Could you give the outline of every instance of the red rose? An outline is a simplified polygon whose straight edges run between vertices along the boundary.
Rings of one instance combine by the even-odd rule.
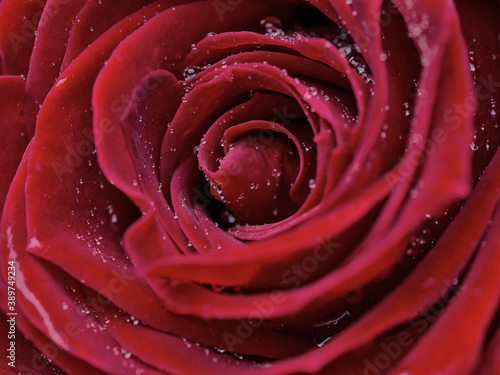
[[[0,1],[1,112],[1,251],[2,365],[7,373],[40,374],[233,374],[237,373],[412,374],[500,374],[499,294],[500,238],[500,135],[497,117],[500,84],[499,3],[491,1],[478,4],[464,1],[264,1],[220,0],[209,1],[7,0]]]

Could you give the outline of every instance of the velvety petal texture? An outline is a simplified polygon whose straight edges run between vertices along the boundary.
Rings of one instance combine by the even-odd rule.
[[[0,264],[1,372],[8,374],[296,374],[487,375],[500,373],[500,129],[497,115],[500,98],[500,5],[497,1],[435,0],[280,0],[276,1],[206,0],[0,0]]]

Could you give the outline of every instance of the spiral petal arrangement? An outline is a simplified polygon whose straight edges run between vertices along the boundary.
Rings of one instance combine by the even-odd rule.
[[[440,0],[331,0],[227,1],[4,0],[0,1],[0,117],[3,122],[1,145],[1,303],[3,321],[16,314],[17,368],[5,361],[6,370],[45,374],[392,374],[500,374],[500,206],[500,134],[496,110],[500,85],[499,3]]]

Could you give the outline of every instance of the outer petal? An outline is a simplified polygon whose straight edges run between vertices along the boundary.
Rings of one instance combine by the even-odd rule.
[[[24,105],[24,81],[21,77],[11,76],[0,76],[0,124],[2,124],[0,131],[0,175],[2,176],[0,180],[0,212],[2,212],[5,198],[12,180],[20,162],[23,154],[27,145],[27,139],[26,132],[22,116]]]

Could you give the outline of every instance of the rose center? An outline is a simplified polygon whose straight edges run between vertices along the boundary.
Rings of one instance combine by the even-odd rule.
[[[238,139],[228,145],[224,156],[218,159],[219,166],[217,171],[207,176],[211,187],[211,192],[216,199],[224,204],[223,218],[231,224],[263,224],[282,220],[294,213],[303,202],[299,202],[291,197],[290,191],[298,175],[300,167],[299,155],[293,142],[285,134],[269,131],[256,131]]]

